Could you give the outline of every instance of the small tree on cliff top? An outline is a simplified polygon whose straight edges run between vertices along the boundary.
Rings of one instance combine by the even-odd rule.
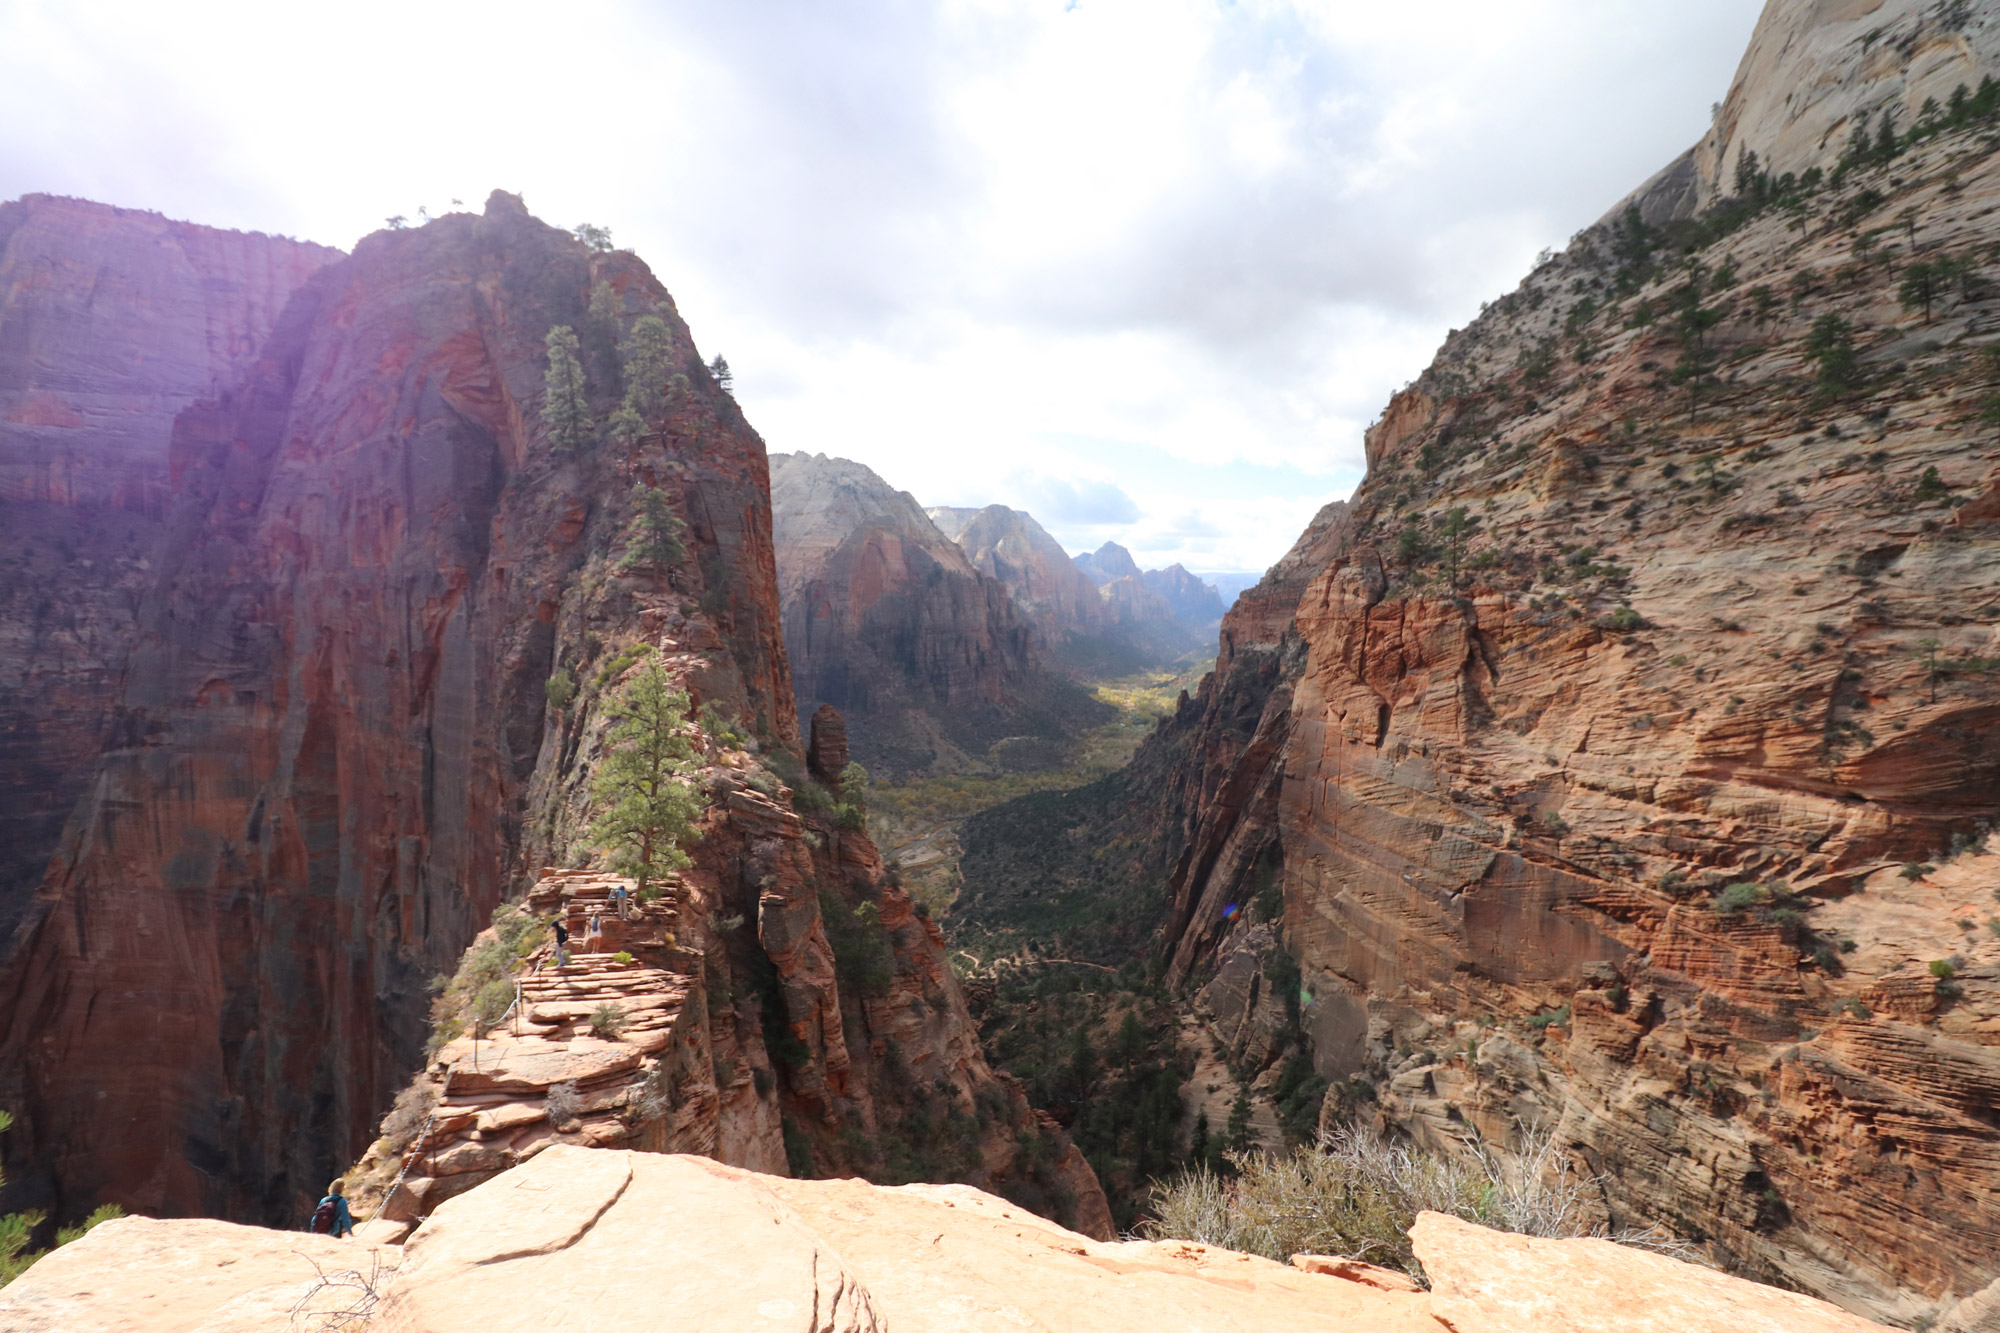
[[[702,806],[692,780],[696,765],[687,717],[690,705],[688,693],[674,684],[662,662],[650,651],[637,672],[613,697],[606,710],[612,724],[591,786],[599,812],[588,833],[592,841],[611,854],[613,869],[636,880],[642,900],[656,895],[652,884],[666,872],[689,864],[681,845],[695,836],[694,821]]]
[[[591,427],[591,417],[586,397],[583,370],[578,359],[579,341],[573,329],[565,324],[550,328],[546,338],[548,364],[545,381],[546,394],[542,414],[552,448],[561,453],[572,453],[587,441]]]

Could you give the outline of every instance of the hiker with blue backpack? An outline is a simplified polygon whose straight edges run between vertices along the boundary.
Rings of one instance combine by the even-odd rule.
[[[349,1204],[344,1192],[344,1180],[336,1179],[328,1186],[328,1193],[317,1205],[310,1219],[309,1230],[316,1234],[326,1234],[337,1238],[350,1236],[354,1229]]]

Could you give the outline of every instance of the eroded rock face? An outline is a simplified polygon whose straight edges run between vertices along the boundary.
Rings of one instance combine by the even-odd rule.
[[[75,199],[30,195],[0,204],[0,930],[9,932],[47,866],[65,819],[89,779],[119,687],[119,672],[148,588],[170,499],[168,443],[177,411],[223,386],[254,357],[293,291],[340,252],[284,238],[224,231]]]
[[[1072,637],[1100,633],[1108,622],[1096,585],[1051,536],[1026,512],[995,504],[980,508],[933,507],[925,511],[941,531],[963,549],[973,566],[1005,587],[1017,607],[1038,625],[1046,642],[1060,646]]]
[[[1046,750],[1059,748],[1068,724],[1096,717],[1102,708],[1047,668],[1044,641],[999,581],[980,572],[907,493],[894,491],[868,468],[848,460],[801,453],[773,456],[772,479],[785,638],[793,663],[801,710],[829,703],[855,722],[848,742],[860,763],[892,773],[907,773],[985,760],[988,748],[1005,737],[1035,737]]]
[[[1743,154],[1752,153],[1774,174],[1834,169],[1856,127],[1875,134],[1886,116],[1903,132],[1923,120],[1927,101],[1946,109],[1956,86],[1973,89],[2000,64],[2000,23],[1989,9],[1974,3],[1941,5],[1927,0],[1774,0],[1766,5],[1720,113],[1693,153],[1694,205],[1704,206],[1735,191],[1734,173]]]
[[[1774,209],[1642,276],[1591,233],[1447,345],[1369,434],[1370,474],[1343,520],[1300,551],[1303,578],[1248,592],[1225,622],[1217,672],[1134,761],[1167,796],[1153,840],[1174,896],[1166,941],[1176,978],[1216,984],[1219,1008],[1258,1024],[1249,903],[1274,867],[1283,895],[1284,945],[1304,968],[1307,1028],[1322,1077],[1367,1080],[1366,1112],[1434,1144],[1511,1144],[1528,1124],[1551,1125],[1604,1185],[1607,1216],[1703,1239],[1723,1262],[1883,1319],[1930,1317],[1993,1282],[2000,1248],[2000,1125],[1990,1111],[2000,1056],[2000,943],[1988,927],[2000,863],[1971,850],[2000,796],[2000,529],[1989,515],[2000,459],[1977,419],[1994,288],[1953,289],[1926,311],[1898,300],[1903,263],[1858,263],[1845,212],[1864,188],[1857,227],[1900,225],[1930,261],[1986,251],[2000,165],[1975,132],[1940,135],[1806,203],[1798,227]],[[1821,315],[1851,327],[1861,370],[1846,388],[1825,385],[1801,348]],[[1692,340],[1633,313],[1684,295],[1690,264],[1698,265],[1702,373],[1673,377]]]
[[[763,444],[706,373],[667,293],[629,253],[594,254],[497,192],[484,211],[374,236],[309,279],[235,387],[177,418],[171,461],[175,492],[154,583],[141,605],[116,727],[49,875],[0,966],[0,1096],[18,1116],[8,1140],[10,1199],[70,1218],[105,1200],[147,1213],[211,1213],[294,1225],[330,1177],[361,1155],[392,1095],[423,1060],[430,976],[450,970],[503,897],[532,887],[530,868],[576,855],[605,731],[604,700],[650,649],[741,742],[797,764],[802,748],[782,642]],[[743,752],[712,765],[697,861],[655,952],[634,1032],[686,1058],[666,1138],[772,1169],[788,1160],[781,1114],[808,1114],[805,1163],[856,1120],[864,1135],[917,1100],[984,1098],[969,1167],[1002,1179],[1032,1122],[981,1062],[934,930],[893,893],[865,836],[806,825],[766,773],[752,789]],[[596,437],[569,454],[552,449],[540,420],[548,330],[561,323],[578,330],[594,419],[607,421],[622,392],[621,336],[645,314],[664,321],[678,366],[637,438]],[[570,1052],[583,988],[537,998],[564,1050],[520,1054],[517,1083],[453,1091],[502,1098],[549,1071],[604,1093],[630,1050]],[[868,902],[887,962],[867,994],[842,995],[820,909]],[[686,551],[675,557],[636,544],[638,486],[662,492]],[[498,1169],[526,1124],[474,1119],[457,1166]],[[723,936],[716,979],[672,953]],[[773,1079],[765,1033],[789,1033],[789,1067]],[[1079,1158],[1071,1192],[1087,1213],[1096,1184]]]

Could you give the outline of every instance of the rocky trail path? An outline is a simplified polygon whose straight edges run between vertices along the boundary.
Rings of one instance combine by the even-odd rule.
[[[559,1143],[700,1153],[712,1150],[715,1090],[703,1026],[693,1019],[702,1004],[702,954],[679,944],[673,891],[655,902],[638,902],[631,880],[596,872],[549,869],[528,896],[527,907],[538,919],[563,920],[570,934],[566,963],[559,962],[553,935],[526,957],[511,1010],[482,1038],[469,1033],[442,1046],[431,1066],[437,1097],[426,1126],[393,1158],[376,1153],[355,1194],[374,1239],[398,1238],[442,1202]],[[394,1179],[378,1179],[389,1160],[397,1164]]]

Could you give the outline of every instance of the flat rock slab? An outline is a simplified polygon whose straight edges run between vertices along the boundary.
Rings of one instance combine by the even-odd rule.
[[[1440,1214],[1425,1212],[1411,1230],[1416,1254],[1432,1283],[1432,1312],[1456,1333],[1886,1333],[1885,1327],[1813,1298],[1769,1287],[1610,1241],[1587,1239],[1547,1240],[1493,1231]]]
[[[1265,1333],[1276,1330],[1324,1330],[1333,1333],[1444,1333],[1423,1293],[1384,1291],[1361,1283],[1308,1273],[1264,1258],[1187,1242],[1099,1242],[1070,1231],[1006,1201],[965,1185],[873,1186],[861,1181],[761,1178],[842,1255],[895,1333],[1018,1333],[1022,1330],[1103,1333]]]
[[[757,1330],[762,1333],[881,1333],[867,1293],[814,1231],[746,1173],[724,1173],[703,1159],[558,1146],[438,1209],[410,1236],[400,1280],[370,1327],[372,1333],[543,1333],[552,1328],[614,1327],[621,1333]]]
[[[398,1247],[200,1219],[166,1220],[130,1216],[101,1224],[84,1237],[38,1260],[26,1274],[0,1291],[0,1328],[9,1333],[259,1333],[320,1326],[307,1313],[327,1315],[352,1307],[364,1293],[354,1287],[330,1287],[308,1300],[308,1294],[320,1277],[353,1273],[383,1287],[403,1255]],[[291,1316],[307,1300],[297,1325]]]

